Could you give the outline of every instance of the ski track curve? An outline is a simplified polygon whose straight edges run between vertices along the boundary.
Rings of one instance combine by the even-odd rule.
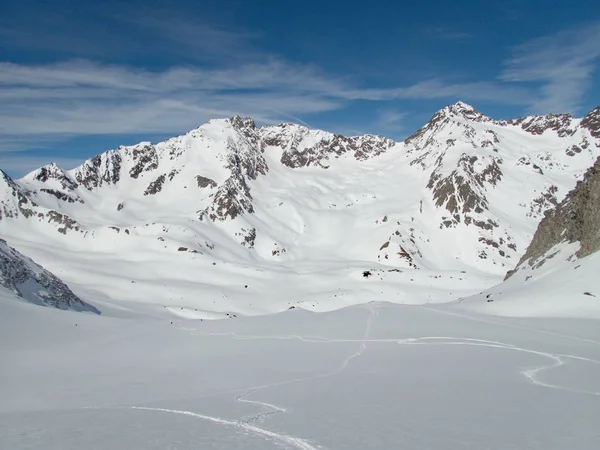
[[[249,423],[228,420],[202,414],[195,413],[190,411],[161,408],[144,407],[140,406],[131,406],[127,409],[160,412],[188,416],[226,426],[239,428],[250,432],[254,434],[262,436],[276,440],[282,443],[300,450],[321,450],[321,448],[313,445],[306,440],[288,435],[278,433],[258,427]]]
[[[369,314],[362,337],[358,339],[339,339],[320,336],[280,335],[242,335],[235,333],[199,333],[194,329],[179,327],[193,335],[227,337],[239,340],[254,340],[265,339],[288,340],[296,339],[304,342],[316,344],[359,343],[356,350],[342,361],[337,368],[331,371],[316,375],[291,379],[247,388],[212,393],[205,396],[243,392],[234,399],[238,402],[255,405],[264,408],[263,412],[242,420],[230,420],[185,410],[140,406],[125,406],[110,408],[85,407],[81,409],[124,409],[150,411],[188,416],[214,423],[223,426],[238,428],[259,436],[276,441],[288,447],[303,450],[325,450],[322,446],[294,436],[265,429],[255,425],[268,417],[286,412],[286,408],[270,403],[247,398],[265,389],[335,376],[345,371],[352,361],[362,355],[370,343],[391,343],[399,345],[457,345],[492,348],[530,354],[550,359],[551,364],[527,368],[520,371],[521,375],[536,386],[581,394],[600,396],[600,392],[584,390],[551,384],[540,380],[537,376],[542,372],[558,368],[565,365],[568,359],[578,360],[600,365],[600,361],[576,355],[553,353],[530,349],[492,340],[446,336],[428,336],[412,338],[396,338],[370,339],[371,329],[379,313],[379,308],[368,305]],[[514,326],[491,321],[489,322],[497,325],[550,334],[596,344],[600,343],[592,340],[540,330]],[[469,319],[487,322],[486,320],[450,313]],[[434,312],[447,313],[432,308]]]
[[[188,416],[225,426],[240,428],[254,434],[275,440],[285,445],[301,450],[324,450],[323,447],[311,443],[304,439],[285,434],[272,431],[256,426],[254,422],[261,421],[272,415],[286,412],[285,408],[269,403],[245,398],[264,389],[291,384],[297,382],[314,380],[334,376],[343,372],[354,359],[362,355],[366,349],[369,335],[372,325],[379,313],[376,307],[367,306],[369,313],[362,339],[352,340],[346,342],[359,342],[357,350],[343,360],[341,364],[335,370],[322,374],[277,382],[253,387],[245,390],[245,392],[234,399],[238,402],[256,405],[268,410],[244,420],[234,421],[197,413],[191,411],[141,406],[130,406],[122,407],[118,409],[125,409],[147,411],[151,411]],[[235,390],[230,392],[238,392],[241,390]],[[98,409],[96,408],[84,408],[88,409]]]
[[[308,377],[289,380],[251,388],[240,396],[236,400],[272,408],[271,412],[252,417],[254,420],[280,412],[284,413],[285,409],[269,404],[261,402],[244,400],[245,397],[267,388],[303,381],[308,381],[335,375],[343,371],[351,360],[361,355],[364,351],[367,344],[376,343],[394,343],[402,345],[462,345],[494,348],[531,354],[551,359],[551,364],[521,370],[520,374],[533,384],[542,387],[560,390],[575,393],[600,396],[600,392],[583,390],[550,384],[540,380],[537,375],[542,372],[558,368],[566,364],[565,360],[569,359],[583,361],[600,365],[600,361],[576,355],[547,352],[524,348],[503,342],[480,339],[445,336],[428,336],[416,338],[398,338],[368,339],[372,320],[370,320],[366,327],[363,339],[338,339],[319,336],[279,335],[240,335],[236,333],[202,334],[194,334],[202,336],[227,336],[235,340],[286,339],[295,339],[309,343],[349,343],[356,342],[360,344],[357,352],[347,358],[338,369],[329,373]],[[557,333],[547,332],[554,335],[594,343],[595,341]],[[525,330],[546,333],[544,330],[531,329],[518,327]],[[281,409],[275,413],[274,409]]]
[[[353,359],[357,358],[363,354],[366,349],[371,328],[379,312],[377,308],[371,306],[367,306],[369,313],[362,339],[347,342],[360,342],[356,351],[342,361],[338,368],[332,371],[317,375],[307,377],[303,377],[254,387],[234,399],[239,402],[253,404],[268,409],[268,411],[251,417],[245,420],[245,423],[252,423],[263,420],[267,417],[275,414],[284,413],[286,409],[276,405],[256,400],[250,400],[246,398],[264,389],[282,386],[300,382],[309,381],[326,378],[340,374],[346,369]],[[300,338],[302,341],[302,337],[294,335],[292,338]],[[243,339],[241,336],[237,339]]]

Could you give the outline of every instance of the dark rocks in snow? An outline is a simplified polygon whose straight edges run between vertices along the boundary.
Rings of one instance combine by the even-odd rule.
[[[144,192],[144,196],[157,194],[157,193],[161,191],[166,178],[164,174],[163,174],[153,181],[152,181]]]
[[[596,138],[600,138],[600,107],[597,107],[591,111],[584,117],[580,123],[580,126],[583,128],[588,129],[591,135]]]
[[[570,191],[567,195],[554,209],[547,211],[545,216],[539,224],[532,241],[517,265],[517,268],[527,261],[531,264],[546,254],[552,247],[563,242],[580,242],[580,249],[576,252],[577,257],[584,257],[600,250],[600,158],[598,158],[594,165],[585,173],[583,181],[578,182],[576,188]],[[508,273],[505,279],[509,278],[513,273]],[[544,263],[540,260],[539,265]]]
[[[215,188],[217,187],[217,183],[213,180],[209,178],[204,177],[200,175],[196,175],[196,179],[198,187],[203,188]]]
[[[506,121],[506,123],[511,125],[520,126],[523,130],[535,135],[540,135],[550,130],[556,131],[559,137],[571,136],[575,133],[575,129],[572,125],[572,117],[568,114],[549,114],[544,116],[540,116],[524,117]]]
[[[58,225],[58,231],[63,234],[67,234],[67,230],[72,230],[79,231],[80,229],[79,224],[68,216],[52,210],[47,213],[48,221],[54,223]]]
[[[280,161],[283,164],[291,168],[297,168],[309,166],[320,166],[327,169],[329,167],[322,164],[331,158],[338,158],[347,153],[351,153],[355,159],[362,161],[377,156],[386,151],[396,143],[392,140],[379,136],[371,135],[348,137],[337,134],[330,137],[324,138],[312,146],[301,150],[298,149],[298,142],[292,140],[290,147],[283,152]],[[280,141],[272,137],[267,141],[269,145],[273,145]]]
[[[134,149],[132,153],[134,161],[137,163],[130,169],[129,174],[132,178],[137,179],[141,173],[157,169],[159,165],[156,149],[153,145],[144,145],[143,147]]]
[[[65,201],[69,203],[76,203],[74,202],[85,203],[79,198],[74,197],[62,192],[52,189],[42,188],[39,192],[44,192],[48,194],[53,196],[62,201]]]
[[[81,300],[57,277],[11,247],[4,240],[0,239],[0,285],[12,291],[25,301],[43,306],[47,306],[65,310],[85,311],[97,314],[101,313],[95,307]]]
[[[34,178],[36,180],[43,183],[47,182],[51,180],[55,180],[61,183],[62,189],[67,190],[75,190],[79,185],[74,181],[59,167],[56,164],[52,163],[42,167],[35,173]]]
[[[104,184],[117,184],[120,179],[120,175],[122,158],[118,151],[112,150],[98,155],[87,161],[75,171],[75,178],[78,183],[89,190],[102,186]]]

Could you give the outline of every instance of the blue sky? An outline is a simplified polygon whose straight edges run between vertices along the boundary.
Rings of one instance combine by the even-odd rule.
[[[600,5],[594,1],[569,2],[550,0],[442,1],[314,1],[256,0],[140,1],[0,0],[0,168],[18,176],[52,160],[68,169],[101,151],[146,140],[155,141],[188,131],[211,118],[250,114],[259,124],[290,121],[345,134],[376,133],[401,140],[427,121],[436,110],[460,99],[495,118],[564,111],[580,116],[600,103]]]

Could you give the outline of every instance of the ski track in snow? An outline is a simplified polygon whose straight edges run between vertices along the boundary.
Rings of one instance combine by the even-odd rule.
[[[337,375],[343,372],[348,366],[352,360],[362,355],[366,349],[369,335],[372,325],[379,313],[378,309],[368,306],[369,314],[362,339],[348,342],[359,342],[360,344],[356,351],[345,359],[338,368],[330,372],[313,376],[293,379],[254,387],[250,389],[240,396],[236,397],[236,401],[259,405],[271,409],[268,412],[256,415],[246,420],[247,423],[252,423],[258,420],[262,420],[271,415],[281,413],[287,411],[283,408],[269,403],[253,400],[249,400],[245,398],[259,391],[264,389],[286,385],[298,382],[315,380],[329,377]]]
[[[581,394],[600,396],[600,392],[590,391],[551,384],[540,380],[538,376],[541,372],[558,368],[565,365],[568,359],[578,360],[600,365],[600,361],[575,355],[545,352],[521,347],[497,341],[446,336],[428,336],[416,338],[397,338],[369,339],[372,326],[379,313],[378,307],[366,306],[369,312],[362,339],[341,339],[318,336],[283,335],[240,335],[236,333],[197,333],[195,328],[179,328],[196,336],[227,337],[240,340],[274,339],[283,340],[297,339],[303,342],[324,344],[329,343],[358,343],[359,345],[355,352],[345,358],[337,368],[331,371],[313,376],[296,378],[247,388],[209,394],[204,396],[242,392],[244,393],[234,398],[238,402],[255,405],[267,410],[246,419],[234,421],[184,410],[138,406],[124,406],[115,408],[132,410],[151,411],[188,416],[225,426],[238,428],[254,434],[277,441],[289,447],[301,450],[323,450],[323,448],[304,439],[258,427],[254,423],[264,421],[267,417],[286,412],[286,408],[270,403],[246,398],[265,389],[331,377],[344,372],[351,362],[363,354],[369,343],[392,343],[402,345],[458,345],[493,348],[514,351],[544,357],[552,360],[551,364],[521,370],[520,374],[533,384],[541,387]],[[493,322],[489,322],[494,324],[531,331],[546,333],[598,344],[598,342],[573,336]],[[450,313],[449,314],[475,320],[481,319]],[[83,409],[111,409],[89,407]],[[430,308],[424,308],[437,312],[446,313]]]
[[[380,313],[369,307],[372,311],[376,311],[375,315],[372,314],[368,321],[363,339],[341,339],[318,336],[283,335],[242,335],[235,333],[196,333],[196,329],[180,328],[194,335],[205,336],[229,337],[238,340],[251,340],[266,339],[289,340],[294,339],[309,343],[349,343],[356,342],[360,343],[359,349],[342,363],[339,369],[332,372],[311,377],[288,380],[272,384],[252,388],[235,400],[243,401],[244,397],[266,388],[284,385],[296,382],[312,380],[336,375],[344,370],[351,360],[361,355],[369,343],[394,343],[402,345],[462,345],[494,348],[515,351],[544,357],[552,360],[552,364],[522,370],[520,373],[531,383],[541,387],[550,388],[575,393],[600,396],[600,392],[583,390],[550,384],[539,380],[537,375],[541,372],[557,368],[566,364],[565,359],[578,360],[600,365],[600,361],[576,355],[545,352],[516,346],[511,344],[495,341],[447,336],[428,336],[416,338],[400,338],[368,339],[374,317]],[[600,342],[575,336],[524,327],[515,326],[459,314],[436,310],[432,308],[422,307],[424,309],[445,314],[455,315],[464,318],[527,331],[543,333],[600,345]],[[253,420],[286,410],[273,405],[256,401],[245,401],[279,410],[255,416]]]
[[[139,406],[131,406],[121,407],[117,409],[124,409],[152,411],[189,416],[221,425],[234,427],[243,429],[257,435],[273,439],[299,450],[323,450],[322,446],[316,446],[301,438],[275,432],[258,427],[254,423],[272,415],[286,412],[285,408],[269,403],[256,400],[250,400],[245,398],[264,389],[286,385],[298,382],[320,379],[337,375],[343,372],[354,359],[362,355],[366,349],[367,343],[372,341],[368,339],[373,322],[379,314],[378,309],[368,305],[369,314],[362,339],[344,341],[360,343],[356,351],[346,358],[342,362],[335,370],[314,376],[298,378],[247,388],[244,393],[234,398],[238,402],[252,404],[268,409],[267,411],[240,421],[234,421],[197,413],[191,411]],[[220,394],[239,392],[239,389],[234,391],[220,392]],[[92,408],[83,409],[108,409],[106,408]],[[184,331],[194,331],[188,329]]]
[[[137,410],[154,411],[189,416],[215,423],[220,425],[240,428],[254,434],[274,439],[283,443],[301,450],[319,450],[319,447],[315,447],[305,440],[295,437],[270,431],[253,425],[249,423],[228,420],[201,414],[196,413],[189,411],[160,408],[156,408],[137,406],[131,406],[127,409]]]

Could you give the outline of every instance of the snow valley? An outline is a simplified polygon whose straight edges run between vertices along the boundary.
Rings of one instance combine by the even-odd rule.
[[[600,282],[597,277],[600,261],[600,107],[579,118],[558,114],[495,121],[460,101],[436,112],[428,122],[402,143],[374,135],[348,137],[292,124],[258,126],[248,117],[213,120],[188,133],[157,144],[146,142],[105,152],[68,172],[51,163],[16,181],[0,172],[0,270],[0,352],[4,368],[0,373],[0,448],[286,448],[313,449],[464,448],[593,449],[600,445],[596,422],[600,408]]]

